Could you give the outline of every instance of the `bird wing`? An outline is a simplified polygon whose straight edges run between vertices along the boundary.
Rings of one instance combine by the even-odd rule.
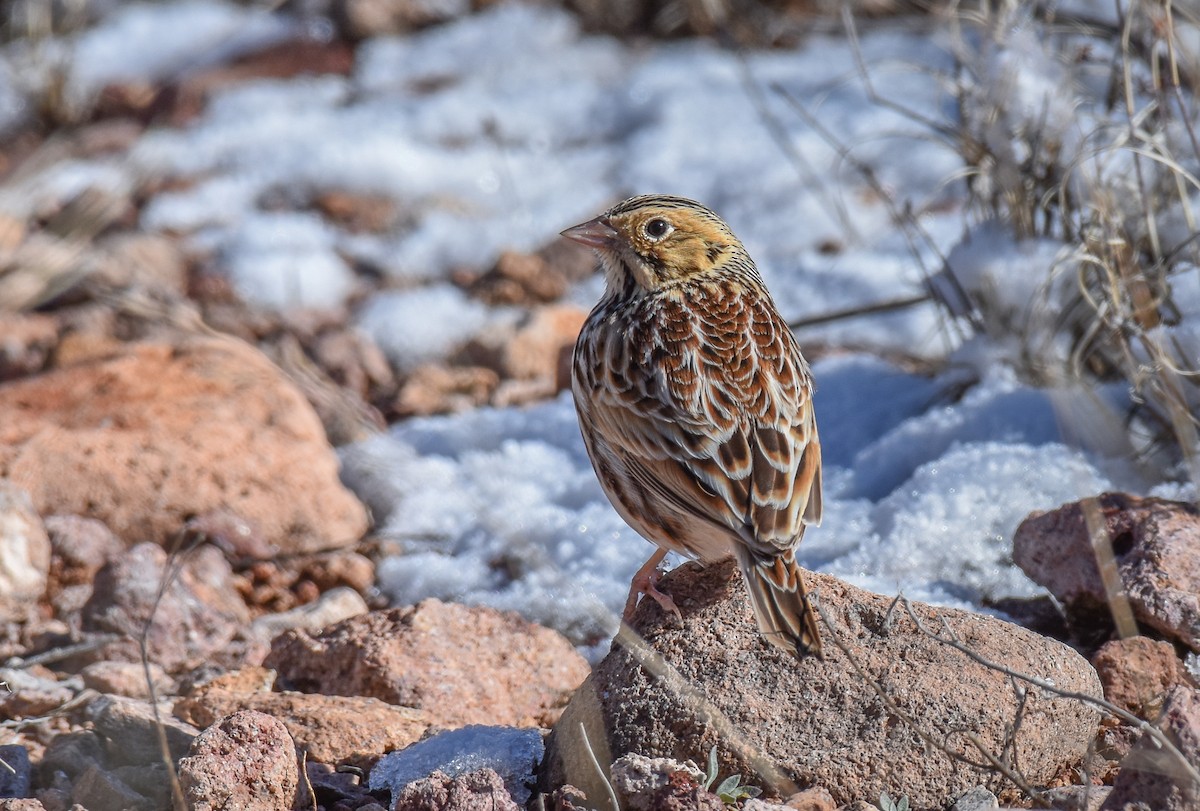
[[[668,316],[672,332],[659,344],[666,350],[652,362],[624,352],[620,364],[610,368],[610,376],[626,385],[602,386],[590,404],[591,417],[612,450],[618,454],[640,487],[681,511],[735,532],[750,548],[765,554],[795,547],[806,525],[819,523],[821,516],[821,453],[812,409],[810,376],[793,337],[768,301],[746,297],[725,322],[688,325],[696,311],[685,308]]]

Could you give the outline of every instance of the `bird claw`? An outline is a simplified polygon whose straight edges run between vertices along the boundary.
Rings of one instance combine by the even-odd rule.
[[[657,568],[665,556],[665,551],[659,549],[634,576],[623,614],[623,618],[626,622],[630,621],[637,606],[641,595],[647,596],[655,600],[665,612],[673,614],[682,623],[682,614],[671,597],[657,588],[657,584],[663,573]]]

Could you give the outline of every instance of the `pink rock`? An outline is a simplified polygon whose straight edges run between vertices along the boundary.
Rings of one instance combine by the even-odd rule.
[[[1101,807],[1102,811],[1140,811],[1145,808],[1155,811],[1194,811],[1200,807],[1200,782],[1188,775],[1185,768],[1177,759],[1170,756],[1145,734],[1125,759],[1114,783],[1112,791]],[[1156,725],[1175,746],[1184,760],[1192,766],[1193,771],[1200,770],[1200,690],[1180,685],[1174,688],[1168,695]]]
[[[150,540],[165,544],[192,517],[225,508],[252,523],[266,540],[265,552],[302,552],[353,544],[368,528],[366,510],[338,481],[338,461],[313,410],[292,383],[256,349],[233,339],[192,338],[173,345],[146,343],[118,347],[115,353],[0,386],[0,475],[29,490],[38,513],[71,513],[97,518],[127,542]]]
[[[192,811],[290,811],[295,801],[299,780],[297,754],[291,738],[283,724],[270,716],[254,711],[241,711],[227,717],[205,730],[193,743],[189,756],[179,762],[179,781]]]
[[[1013,557],[1019,567],[1061,601],[1077,626],[1111,628],[1109,603],[1084,510],[1094,510],[1097,519],[1104,522],[1118,578],[1136,621],[1200,653],[1200,513],[1194,505],[1151,498],[1140,498],[1119,493],[1106,493],[1095,499],[1067,504],[1053,511],[1032,514],[1016,529]]]

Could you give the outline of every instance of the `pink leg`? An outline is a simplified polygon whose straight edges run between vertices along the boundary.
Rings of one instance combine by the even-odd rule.
[[[681,613],[670,596],[657,589],[656,585],[661,574],[658,567],[667,554],[667,550],[659,548],[634,575],[623,615],[625,622],[630,620],[637,605],[639,595],[644,594],[655,600],[667,612],[672,613],[682,621]]]

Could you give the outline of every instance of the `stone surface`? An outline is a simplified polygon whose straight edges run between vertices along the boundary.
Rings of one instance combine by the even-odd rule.
[[[225,648],[248,620],[248,613],[233,585],[231,568],[219,551],[207,545],[183,554],[180,559],[169,563],[167,553],[155,544],[145,543],[132,548],[97,574],[93,596],[83,608],[83,629],[120,634],[121,638],[91,654],[96,661],[101,659],[140,662],[142,657],[138,641],[150,619],[146,642],[150,660],[170,672],[198,665]],[[165,579],[169,581],[160,595],[160,587]]]
[[[90,811],[153,811],[154,807],[150,801],[114,774],[95,766],[91,766],[73,781],[71,796],[73,802]]]
[[[1193,773],[1200,769],[1200,689],[1178,686],[1167,695],[1162,712],[1155,724],[1174,745],[1185,762],[1192,765],[1193,774],[1189,775],[1184,765],[1159,747],[1148,735],[1144,735],[1123,762],[1109,795],[1101,807],[1105,811],[1194,811],[1200,807],[1200,782]]]
[[[160,733],[164,735],[172,759],[176,760],[187,753],[200,730],[173,717],[169,706],[160,705],[157,718],[152,705],[148,701],[114,696],[101,696],[88,706],[88,713],[96,733],[104,743],[109,763],[114,765],[143,766],[163,761]]]
[[[394,799],[393,811],[520,811],[520,807],[513,800],[500,777],[490,769],[483,769],[458,777],[452,777],[436,771],[428,777],[414,781],[405,787]]]
[[[1151,498],[1140,498],[1119,493],[1105,493],[1094,500],[1069,503],[1055,510],[1031,515],[1018,528],[1014,537],[1013,560],[1034,580],[1048,589],[1061,602],[1076,626],[1087,630],[1099,625],[1104,632],[1111,627],[1108,599],[1086,520],[1086,511],[1093,508],[1105,524],[1119,580],[1137,622],[1200,652],[1200,511],[1194,505]]]
[[[334,696],[270,691],[270,682],[237,686],[232,678],[224,677],[214,682],[194,689],[176,703],[174,709],[176,716],[200,728],[208,727],[220,718],[242,710],[254,710],[271,716],[282,722],[298,746],[307,751],[310,760],[329,764],[350,763],[363,766],[368,759],[403,748],[419,740],[429,727],[429,720],[421,711],[389,704],[375,698],[352,696]]]
[[[662,806],[667,797],[687,802],[689,807],[706,808],[722,807],[720,799],[703,789],[706,776],[694,763],[680,763],[669,758],[652,758],[630,752],[620,758],[610,766],[610,779],[613,790],[622,807],[630,811],[649,811]],[[603,799],[597,796],[597,803]]]
[[[37,799],[28,798],[16,799],[0,797],[0,811],[46,811],[46,807]]]
[[[265,552],[301,552],[353,544],[368,527],[366,510],[338,481],[338,463],[315,413],[294,386],[260,352],[234,339],[190,338],[174,344],[142,343],[120,348],[115,356],[104,356],[0,386],[0,474],[28,490],[39,513],[72,513],[97,518],[128,543],[145,540],[167,542],[189,519],[222,507],[252,522],[267,541]]]
[[[140,662],[100,661],[86,666],[79,672],[85,687],[104,694],[140,699],[150,699],[150,690],[147,681],[146,670]],[[150,663],[149,669],[156,696],[161,697],[171,694],[175,687],[174,681],[158,664]]]
[[[5,312],[0,321],[0,382],[21,377],[41,371],[47,363],[59,336],[59,327],[56,319],[49,315]]]
[[[1099,811],[1112,790],[1110,786],[1066,786],[1047,790],[1044,794],[1045,798],[1056,811]]]
[[[16,744],[0,745],[0,798],[29,798],[32,782],[32,771],[28,752],[24,746]]]
[[[338,623],[317,634],[292,630],[277,637],[264,664],[278,670],[281,686],[307,693],[374,697],[390,703],[423,710],[439,726],[458,726],[477,722],[521,726],[551,726],[570,694],[587,675],[588,665],[565,638],[554,631],[532,624],[516,615],[482,607],[469,607],[430,599],[409,607],[373,612]]]
[[[588,314],[584,309],[568,305],[551,305],[535,309],[521,324],[503,349],[501,360],[501,373],[506,377],[529,380],[547,380],[554,384],[552,392],[570,386],[570,357],[579,332]]]
[[[500,382],[499,375],[492,369],[474,366],[464,368],[443,366],[436,364],[426,364],[415,369],[399,389],[392,411],[399,417],[420,416],[448,412],[459,412],[486,404]]]
[[[980,757],[966,737],[971,732],[992,754],[1004,752],[1006,732],[1018,718],[1019,700],[1008,677],[921,632],[901,604],[821,574],[808,576],[837,632],[824,631],[826,660],[795,658],[761,641],[735,563],[728,561],[703,568],[688,563],[671,572],[660,585],[683,611],[683,626],[648,600],[638,607],[632,623],[650,649],[618,643],[574,696],[550,738],[541,777],[543,791],[568,782],[593,797],[598,788],[582,747],[581,725],[601,764],[630,752],[705,763],[710,747],[718,745],[721,775],[737,774],[771,794],[787,796],[806,785],[824,786],[839,804],[882,793],[910,797],[914,808],[943,808],[993,775],[958,763],[922,742],[904,715],[928,736],[967,756]],[[1066,646],[993,618],[913,603],[912,610],[928,629],[941,629],[944,620],[964,645],[991,661],[1053,682],[1063,689],[1099,696],[1100,684],[1088,662]],[[1044,783],[1081,760],[1097,728],[1099,714],[1083,704],[1030,689],[1014,754],[1030,783]],[[871,685],[887,694],[898,712],[884,704]]]
[[[822,787],[812,787],[798,792],[787,798],[786,807],[798,811],[837,811],[838,806],[829,792]]]
[[[482,770],[489,770],[498,776],[510,796],[516,803],[528,803],[535,780],[534,774],[544,752],[540,730],[509,727],[473,725],[462,728],[440,732],[397,752],[393,752],[380,759],[370,773],[369,786],[372,791],[387,790],[395,797],[400,795],[410,784],[427,778],[439,772],[450,779],[457,779]]]
[[[311,632],[317,632],[324,628],[352,617],[367,613],[369,608],[362,596],[356,591],[347,587],[337,587],[323,594],[314,602],[303,605],[289,611],[259,616],[252,624],[253,630],[268,640],[289,629],[300,629]]]
[[[1000,807],[998,799],[993,793],[983,786],[976,786],[957,799],[950,811],[997,811]]]
[[[28,493],[14,483],[0,479],[0,621],[23,618],[30,605],[41,597],[47,586],[51,555],[51,545],[45,529]]]
[[[1171,644],[1138,636],[1105,643],[1092,657],[1091,661],[1100,678],[1107,700],[1139,716],[1146,717],[1157,714],[1157,708],[1163,695],[1172,687],[1185,683],[1187,677],[1182,663]]]
[[[179,762],[179,779],[185,796],[192,811],[288,811],[293,807],[299,782],[299,772],[295,747],[284,725],[270,716],[254,711],[241,711],[222,719],[204,731],[194,742],[189,755]]]

